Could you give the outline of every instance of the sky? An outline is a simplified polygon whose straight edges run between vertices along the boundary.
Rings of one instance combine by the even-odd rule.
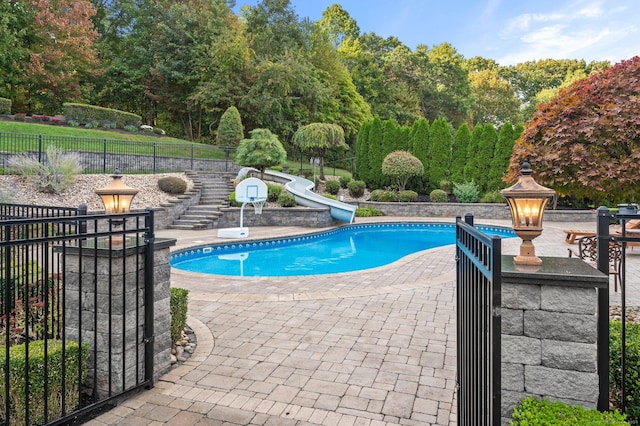
[[[300,18],[308,17],[312,21],[320,19],[324,10],[333,4],[339,4],[357,23],[362,33],[372,32],[382,37],[395,36],[412,50],[421,43],[429,48],[447,41],[466,58],[477,56],[495,60],[501,65],[512,65],[526,61],[542,59],[583,59],[588,62],[606,60],[614,63],[640,55],[640,1],[636,0],[291,0],[291,4]],[[236,11],[242,4],[255,5],[259,0],[236,0]]]

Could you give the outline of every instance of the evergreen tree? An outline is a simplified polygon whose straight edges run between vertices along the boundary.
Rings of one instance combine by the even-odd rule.
[[[388,119],[383,122],[383,143],[384,155],[383,159],[390,153],[396,150],[395,148],[397,137],[397,125],[394,119]]]
[[[480,141],[478,146],[477,161],[478,174],[475,180],[481,192],[485,192],[488,190],[489,182],[489,175],[498,139],[498,135],[494,126],[490,123],[484,125]]]
[[[366,182],[369,180],[369,162],[368,158],[369,144],[368,139],[370,131],[372,125],[372,121],[366,121],[362,126],[358,134],[356,142],[355,165],[354,178],[358,180],[362,180]]]
[[[410,151],[412,146],[411,143],[411,132],[412,128],[406,125],[398,127],[397,131],[396,150]]]
[[[483,127],[481,124],[477,124],[472,131],[471,138],[467,150],[467,158],[464,170],[464,181],[477,181],[480,172],[478,169],[478,159],[477,161],[478,149],[483,131]]]
[[[424,168],[424,172],[423,176],[418,183],[414,184],[413,180],[409,183],[411,187],[417,187],[418,191],[424,191],[425,186],[424,181],[429,177],[429,162],[430,128],[429,124],[426,118],[424,117],[414,122],[412,129],[412,138],[411,145],[412,143],[411,153],[422,162]]]
[[[217,145],[236,147],[244,137],[244,130],[239,112],[235,106],[230,106],[222,115],[219,123],[216,138]]]
[[[382,163],[384,159],[383,136],[383,128],[381,119],[376,116],[373,121],[371,127],[368,140],[368,149],[369,169],[367,185],[373,188],[378,188],[377,184],[378,178],[381,174]]]
[[[453,183],[464,183],[464,170],[467,160],[467,152],[471,137],[471,132],[467,124],[463,123],[457,130],[452,148],[451,172],[449,180]]]
[[[502,179],[508,170],[515,140],[514,135],[514,129],[511,123],[507,121],[500,130],[491,167],[489,174],[489,181],[488,190],[498,190],[507,186]]]
[[[429,160],[430,165],[429,170],[428,182],[429,182],[428,190],[439,189],[441,181],[446,180],[449,176],[451,160],[451,151],[453,140],[452,133],[449,125],[445,118],[435,119],[431,126],[430,133]]]

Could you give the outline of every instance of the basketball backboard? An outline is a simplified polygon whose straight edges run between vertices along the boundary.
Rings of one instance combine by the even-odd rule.
[[[268,196],[268,187],[263,181],[257,178],[251,177],[241,181],[236,187],[236,193],[235,198],[238,203],[248,203],[260,200],[266,200]]]

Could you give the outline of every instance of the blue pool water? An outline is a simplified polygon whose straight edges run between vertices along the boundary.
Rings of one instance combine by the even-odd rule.
[[[232,276],[297,276],[340,273],[373,268],[388,264],[410,254],[428,249],[455,243],[455,224],[417,223],[386,223],[378,224],[349,225],[334,230],[301,236],[257,241],[237,242],[195,247],[172,253],[171,266],[178,269],[202,273]],[[498,227],[476,226],[487,235],[497,235],[507,238],[516,236],[511,229]]]

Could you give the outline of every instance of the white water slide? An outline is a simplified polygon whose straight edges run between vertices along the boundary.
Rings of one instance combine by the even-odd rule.
[[[356,206],[336,200],[333,200],[313,192],[315,186],[313,182],[305,178],[284,173],[266,170],[265,173],[265,180],[270,180],[284,184],[286,190],[294,195],[297,203],[308,207],[319,208],[324,208],[329,207],[331,216],[336,219],[349,223],[353,223],[355,216]],[[254,169],[250,169],[254,173],[258,171]],[[247,169],[242,169],[241,173]]]

